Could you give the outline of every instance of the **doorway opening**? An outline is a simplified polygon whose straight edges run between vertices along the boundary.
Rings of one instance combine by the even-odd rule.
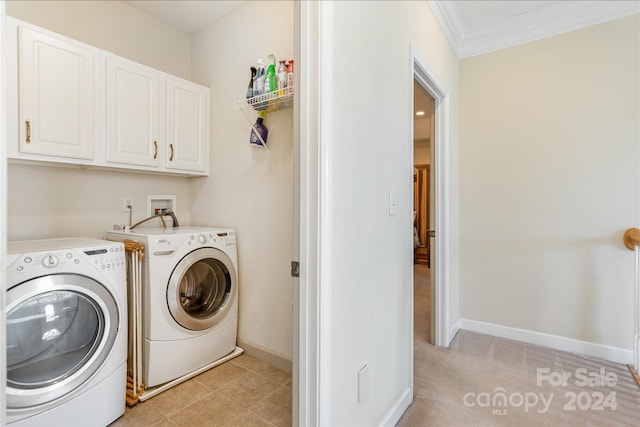
[[[435,344],[435,305],[433,288],[435,272],[435,263],[430,262],[435,252],[432,237],[435,227],[434,167],[431,160],[434,149],[435,121],[435,99],[414,79],[413,138],[413,189],[414,193],[413,216],[414,251],[414,339],[422,343]]]

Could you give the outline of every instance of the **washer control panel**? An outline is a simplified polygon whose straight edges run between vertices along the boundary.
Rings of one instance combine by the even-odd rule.
[[[19,254],[13,259],[9,267],[9,272],[11,272],[36,275],[41,272],[45,274],[52,274],[62,272],[76,272],[80,266],[90,265],[94,268],[100,271],[109,271],[122,270],[126,271],[126,260],[124,247],[120,244],[108,245],[110,246],[85,248],[63,249],[48,251]]]

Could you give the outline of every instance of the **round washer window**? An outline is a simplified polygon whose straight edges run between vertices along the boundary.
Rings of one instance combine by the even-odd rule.
[[[104,331],[104,317],[94,300],[80,293],[68,291],[52,291],[36,295],[27,299],[7,313],[7,385],[17,389],[32,389],[45,387],[59,382],[77,372],[95,352]]]
[[[88,277],[75,274],[54,274],[31,279],[10,288],[7,295],[6,342],[7,372],[6,393],[7,410],[40,405],[63,397],[76,389],[93,375],[101,366],[110,353],[118,332],[119,317],[117,304],[109,291],[100,283]]]
[[[169,308],[174,320],[183,327],[192,330],[202,330],[207,329],[220,322],[230,308],[237,292],[236,279],[236,274],[230,258],[222,251],[212,248],[202,248],[194,251],[185,256],[177,265],[170,278],[167,291],[167,300]]]

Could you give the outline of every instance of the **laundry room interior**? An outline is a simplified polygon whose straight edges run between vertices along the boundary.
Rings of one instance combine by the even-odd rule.
[[[210,88],[208,174],[195,177],[184,174],[130,170],[125,166],[110,168],[63,164],[59,162],[22,161],[9,158],[7,178],[7,237],[9,241],[81,236],[102,239],[108,231],[130,225],[149,217],[147,198],[152,195],[175,197],[172,207],[181,225],[235,229],[237,242],[238,314],[237,344],[248,354],[290,374],[292,370],[293,294],[290,266],[293,254],[294,232],[294,179],[293,107],[268,113],[264,122],[268,129],[268,148],[249,143],[251,124],[258,116],[251,108],[243,112],[233,108],[234,101],[244,100],[251,73],[260,57],[266,64],[271,53],[277,61],[294,59],[294,5],[291,1],[226,2],[231,8],[215,21],[192,32],[181,30],[138,8],[135,1],[7,1],[6,16],[34,25],[138,63]],[[163,226],[156,217],[140,227]],[[122,204],[127,198],[132,202],[130,210]]]

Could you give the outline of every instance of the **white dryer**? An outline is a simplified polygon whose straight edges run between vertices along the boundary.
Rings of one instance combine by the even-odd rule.
[[[153,387],[188,375],[220,359],[236,349],[238,297],[236,230],[199,227],[169,227],[108,232],[106,238],[113,240],[133,240],[144,244],[142,312],[144,337],[143,364],[144,379],[146,387]]]
[[[6,393],[7,421],[9,425],[84,426],[107,426],[125,412],[127,330],[126,265],[123,243],[85,238],[66,238],[15,242],[8,242],[6,328],[7,374]]]

